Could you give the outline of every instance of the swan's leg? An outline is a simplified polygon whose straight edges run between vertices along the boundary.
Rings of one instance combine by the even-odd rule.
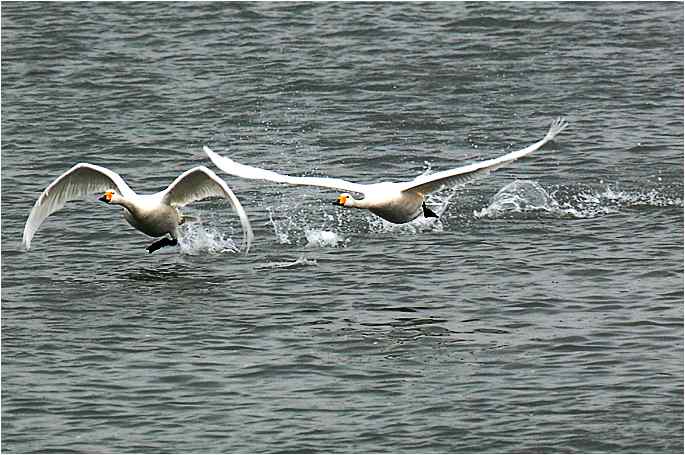
[[[422,206],[423,210],[423,214],[425,218],[433,217],[435,218],[439,218],[439,216],[426,206],[425,202],[423,202]]]
[[[166,238],[168,237],[164,237],[154,242],[149,246],[147,248],[148,253],[152,253],[157,250],[166,246],[174,246],[178,244],[178,240],[176,238],[172,239]]]
[[[148,253],[152,253],[163,247],[167,245],[167,242],[170,240],[166,237],[164,237],[154,242],[146,248],[148,252]]]

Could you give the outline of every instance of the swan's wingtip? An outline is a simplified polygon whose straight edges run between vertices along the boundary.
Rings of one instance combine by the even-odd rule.
[[[565,118],[560,116],[555,119],[551,124],[548,132],[546,136],[546,140],[551,140],[568,127],[568,123]]]
[[[249,252],[253,242],[254,238],[254,234],[250,225],[249,226],[249,220],[247,225],[243,225],[243,229],[244,233],[242,246],[244,246],[244,251],[242,255],[247,256]],[[248,216],[245,216],[246,221]]]
[[[223,158],[207,146],[205,146],[207,145],[203,146],[203,150],[213,163],[218,165],[216,161],[220,161]]]
[[[243,236],[243,240],[241,246],[243,256],[247,256],[250,250],[252,244],[253,236],[250,229],[250,232]]]

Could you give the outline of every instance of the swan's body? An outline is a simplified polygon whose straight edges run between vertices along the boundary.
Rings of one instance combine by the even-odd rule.
[[[205,167],[196,167],[185,172],[175,179],[168,188],[155,194],[137,195],[118,174],[106,168],[86,163],[79,163],[53,181],[42,193],[31,211],[24,229],[23,244],[27,250],[35,233],[43,222],[49,215],[63,207],[67,201],[80,198],[95,192],[106,192],[98,199],[109,204],[121,205],[124,209],[124,218],[134,228],[152,237],[164,237],[148,247],[150,253],[164,246],[176,245],[178,237],[178,226],[184,223],[184,218],[177,208],[196,201],[211,197],[219,197],[228,199],[240,218],[243,231],[243,248],[248,251],[253,235],[247,215],[237,198],[224,181],[213,172]]]
[[[424,206],[424,195],[413,191],[403,191],[399,188],[397,183],[385,182],[368,185],[364,193],[364,199],[355,199],[346,193],[340,196],[334,204],[347,207],[363,209],[367,209],[376,215],[388,221],[398,224],[408,222],[423,214],[428,210]]]
[[[399,224],[409,222],[421,215],[433,217],[438,217],[425,206],[425,199],[428,194],[469,182],[479,176],[486,175],[491,171],[537,150],[566,128],[567,124],[563,118],[558,118],[552,123],[546,136],[537,142],[521,150],[509,153],[500,157],[428,175],[421,175],[410,181],[402,182],[386,182],[364,185],[340,179],[315,177],[293,177],[254,167],[243,165],[215,153],[205,145],[204,150],[216,166],[228,174],[250,179],[257,179],[289,184],[315,186],[338,189],[363,194],[364,199],[356,199],[347,193],[342,193],[334,204],[347,207],[365,209],[391,222]]]

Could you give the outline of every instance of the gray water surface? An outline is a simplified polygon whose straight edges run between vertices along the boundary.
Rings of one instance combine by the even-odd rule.
[[[683,3],[123,3],[2,3],[2,450],[6,452],[683,452]],[[241,236],[239,221],[225,201],[209,200],[185,208],[202,222],[185,226],[181,246],[146,254],[151,239],[127,226],[119,210],[90,199],[71,203],[44,222],[27,253],[21,246],[22,230],[33,202],[51,181],[78,161],[104,165],[121,174],[136,192],[158,192],[189,167],[206,164],[223,176],[246,207],[257,237],[249,256],[233,251]],[[367,213],[333,207],[336,191],[248,181],[222,174],[202,155],[203,144],[240,162],[297,175],[335,176],[361,182],[409,179],[520,149],[540,139],[555,116],[566,115],[571,126],[542,150],[457,191],[432,195],[427,204],[436,210],[449,200],[441,220],[392,226]]]

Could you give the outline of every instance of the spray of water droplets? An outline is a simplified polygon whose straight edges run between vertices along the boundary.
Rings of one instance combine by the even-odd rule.
[[[179,244],[181,252],[188,255],[196,255],[206,253],[214,254],[231,253],[235,253],[239,252],[239,246],[228,235],[215,228],[196,223],[186,224],[181,227],[181,235],[179,239]]]
[[[628,208],[641,206],[654,207],[683,207],[682,198],[670,196],[661,191],[654,189],[647,191],[619,191],[612,189],[610,185],[598,190],[589,188],[578,190],[561,188],[548,192],[536,182],[528,181],[514,181],[503,188],[492,197],[488,206],[479,210],[475,210],[473,214],[475,218],[497,218],[511,216],[529,216],[571,218],[593,218],[621,211]]]

